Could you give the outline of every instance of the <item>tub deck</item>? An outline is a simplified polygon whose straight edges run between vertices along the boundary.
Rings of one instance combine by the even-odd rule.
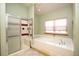
[[[56,37],[43,35],[42,36],[36,37],[33,41],[32,47],[35,49],[36,49],[48,55],[53,56],[72,56],[73,54],[74,49],[72,48],[74,48],[73,45],[72,39],[68,38],[70,37],[64,36],[54,36]],[[62,41],[65,43],[61,43],[61,39]]]

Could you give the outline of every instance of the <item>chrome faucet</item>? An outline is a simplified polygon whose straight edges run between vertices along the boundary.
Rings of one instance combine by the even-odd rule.
[[[65,45],[65,42],[63,40],[59,40],[61,41],[61,44]]]

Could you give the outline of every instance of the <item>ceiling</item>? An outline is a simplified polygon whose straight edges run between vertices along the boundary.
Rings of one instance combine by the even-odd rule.
[[[35,10],[35,13],[39,15],[42,14],[49,13],[47,12],[58,10],[67,6],[72,5],[72,3],[34,3],[36,4],[32,3],[22,3],[27,7],[31,7],[29,6],[35,5],[34,12]]]
[[[52,11],[60,9],[73,4],[69,3],[39,3],[41,4],[36,4],[35,7],[35,13],[38,14],[42,14]]]
[[[23,5],[27,6],[25,7],[29,7],[35,4],[31,3],[23,3]]]

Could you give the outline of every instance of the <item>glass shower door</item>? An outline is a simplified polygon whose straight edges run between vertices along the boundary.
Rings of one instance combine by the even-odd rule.
[[[7,36],[8,48],[8,54],[11,54],[21,49],[21,45],[20,32],[20,19],[9,15],[7,15],[7,32],[6,30],[7,34],[6,32]]]

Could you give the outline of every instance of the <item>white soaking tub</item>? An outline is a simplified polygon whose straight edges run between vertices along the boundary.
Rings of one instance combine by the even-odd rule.
[[[68,55],[66,56],[73,55],[73,49],[74,51],[73,47],[74,49],[72,39],[66,36],[57,36],[43,35],[38,35],[40,36],[36,36],[33,40],[33,42],[32,47],[48,55],[53,55],[57,56],[58,55],[60,56],[63,55],[65,56]]]

